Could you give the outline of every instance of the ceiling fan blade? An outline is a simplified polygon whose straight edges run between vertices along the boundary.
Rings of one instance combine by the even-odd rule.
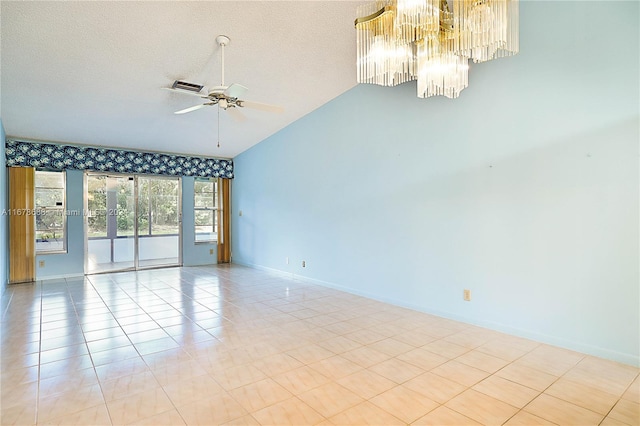
[[[187,108],[174,112],[174,114],[182,114],[191,112],[202,108],[207,106],[214,105],[211,103],[206,103],[204,104],[198,105]]]
[[[185,95],[201,97],[206,99],[208,91],[207,93],[205,89],[204,89],[200,92],[193,92],[177,89],[176,89],[169,87],[162,87],[162,89],[164,89],[174,93],[185,94]]]
[[[238,102],[239,106],[244,107],[260,110],[268,112],[280,113],[284,112],[284,108],[280,106],[273,105],[256,102],[243,100]]]
[[[232,98],[239,98],[243,97],[245,93],[249,90],[248,88],[242,85],[236,83],[232,83],[224,92],[224,94]]]
[[[237,122],[242,122],[246,121],[246,117],[238,108],[232,107],[233,108],[229,108],[226,110],[232,119]]]

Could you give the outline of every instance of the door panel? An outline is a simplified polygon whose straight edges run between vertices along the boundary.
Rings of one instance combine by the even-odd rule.
[[[134,224],[135,210],[135,179],[131,176],[87,175],[87,248],[86,273],[92,273],[131,269],[135,267],[135,228]]]
[[[159,177],[87,174],[87,217],[86,236],[87,240],[86,273],[94,273],[162,266],[176,266],[181,263],[180,242],[180,211],[181,207],[180,192],[180,179]]]
[[[141,176],[138,179],[138,239],[139,267],[151,267],[165,265],[176,265],[180,263],[180,180],[176,178],[165,178]]]

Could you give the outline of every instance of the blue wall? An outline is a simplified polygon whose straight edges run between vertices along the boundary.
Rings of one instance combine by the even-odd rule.
[[[415,83],[392,88],[360,85],[235,158],[232,234],[233,262],[294,273],[355,293],[636,365],[640,364],[638,241],[639,39],[637,2],[522,2],[521,6],[521,54],[470,67],[470,85],[457,100],[415,98]],[[463,301],[463,289],[471,289],[472,302]]]
[[[5,132],[1,118],[0,121],[0,295],[4,294],[8,280],[8,215],[2,213],[7,209],[8,201],[8,196],[7,175],[5,153]]]
[[[58,253],[42,255],[38,255],[36,259],[36,276],[38,280],[84,275],[84,257],[85,251],[84,228],[84,217],[80,215],[69,215],[67,219],[67,253]],[[183,208],[182,212],[183,224],[183,265],[189,266],[217,263],[217,244],[195,244],[193,203],[194,191],[194,177],[184,177],[182,181],[182,191]],[[66,175],[67,210],[83,212],[83,190],[84,172],[76,170],[67,170]],[[41,260],[45,260],[44,267],[38,266]],[[213,249],[213,254],[208,253]]]

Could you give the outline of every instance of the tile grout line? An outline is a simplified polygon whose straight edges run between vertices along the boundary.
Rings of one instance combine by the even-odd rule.
[[[147,367],[150,371],[154,378],[154,380],[157,380],[150,367],[133,342],[129,336],[129,333],[126,332],[122,326],[122,325],[114,313],[111,306],[105,300],[103,296],[98,289],[94,283],[89,280],[93,288],[96,293],[100,298],[110,313],[113,317],[118,326],[123,332],[138,355],[138,356]],[[106,408],[112,425],[114,424],[112,414],[103,391],[102,390],[102,382],[98,377],[98,382],[99,382],[105,403]],[[175,408],[173,403],[163,388],[163,393]],[[109,285],[117,286],[118,288],[122,289],[116,281]],[[134,303],[140,307],[140,306],[136,301],[132,299]],[[129,297],[131,299],[129,293],[123,290]],[[145,419],[138,419],[135,421],[140,421]],[[94,365],[94,372],[95,370],[95,363]]]
[[[640,374],[637,373],[635,377],[631,381],[630,383],[621,394],[620,396],[610,409],[608,411],[603,418],[599,424],[603,424],[601,423],[605,421],[611,413],[618,403],[624,399],[623,397],[625,393],[629,390],[635,381],[636,380],[640,377]],[[622,423],[624,423],[622,421],[618,420]]]
[[[489,375],[485,378],[468,387],[464,390],[450,398],[449,400],[441,404],[441,406],[445,406],[445,404],[449,402],[455,398],[468,390],[472,389],[472,387],[480,383],[485,380],[489,377],[493,377],[500,371],[501,371],[509,366],[514,364],[517,360],[521,359],[534,350],[540,346],[536,346],[518,357],[512,360],[502,360],[507,361],[507,364],[502,367]],[[524,410],[524,409],[529,403],[542,394],[542,392],[535,389],[530,388],[524,384],[515,382],[507,378],[504,378],[500,376],[496,376],[515,384],[520,385],[538,392],[538,395],[531,400],[530,402],[526,404],[522,407],[513,407],[518,410],[512,416],[505,420],[502,424],[507,423],[510,419],[514,417],[519,413]],[[466,417],[470,417],[450,407],[446,407]],[[488,395],[483,392],[475,390],[479,392],[486,396],[494,398],[490,395]],[[503,401],[499,400],[509,405],[506,401]],[[431,373],[442,377],[436,373]],[[461,354],[459,357],[465,354]]]
[[[40,409],[40,392],[41,370],[42,342],[43,337],[42,322],[43,303],[42,300],[42,291],[40,291],[40,302],[39,331],[38,354],[38,372],[37,376],[36,399],[35,403],[36,405],[35,413],[34,426],[38,424],[39,413]]]
[[[113,421],[111,413],[107,404],[107,401],[104,392],[103,385],[97,374],[96,367],[93,358],[86,336],[85,331],[80,322],[80,319],[74,299],[70,291],[69,293],[70,299],[72,300],[72,304],[76,318],[80,327],[85,345],[87,349],[87,353],[92,364],[92,369],[101,392],[102,397],[104,406],[106,410],[111,425],[113,425]],[[85,276],[83,286],[87,286],[86,285],[87,280],[91,285],[94,290],[96,290],[92,282]]]

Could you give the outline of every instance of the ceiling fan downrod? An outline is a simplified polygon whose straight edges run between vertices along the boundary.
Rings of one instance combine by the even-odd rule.
[[[225,46],[229,44],[230,40],[230,38],[224,35],[220,35],[216,37],[216,42],[220,45],[221,49],[221,86],[225,86],[225,78],[224,74],[225,64],[224,65],[225,57],[224,50]]]
[[[221,86],[224,91],[225,83],[225,77],[224,73],[225,67],[225,54],[224,50],[226,45],[228,45],[230,41],[229,37],[224,35],[220,35],[216,37],[216,41],[219,45],[221,49]],[[217,108],[217,114],[218,118],[217,123],[217,148],[220,148],[220,108]],[[226,110],[226,105],[227,103],[225,98],[221,98],[218,102],[224,101],[224,107]]]

